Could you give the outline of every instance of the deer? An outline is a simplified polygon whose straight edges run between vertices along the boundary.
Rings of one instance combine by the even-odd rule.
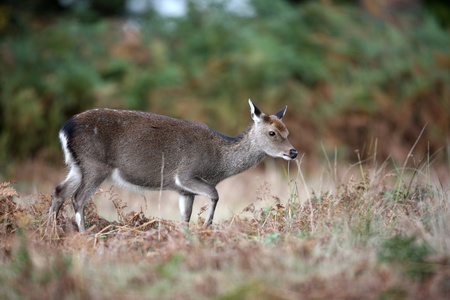
[[[60,128],[59,137],[64,154],[66,165],[70,168],[66,178],[53,191],[52,202],[49,212],[49,222],[54,222],[64,202],[71,196],[79,233],[85,232],[84,206],[106,179],[111,179],[114,185],[138,192],[149,190],[170,190],[178,192],[181,220],[189,226],[195,195],[208,196],[210,205],[203,227],[211,226],[219,196],[215,186],[223,180],[255,166],[267,156],[289,160],[294,160],[298,153],[288,140],[289,132],[282,120],[286,111],[287,105],[272,115],[265,114],[249,100],[252,121],[239,136],[231,137],[220,133],[201,123],[173,118],[148,112],[102,108],[92,109],[73,116]]]

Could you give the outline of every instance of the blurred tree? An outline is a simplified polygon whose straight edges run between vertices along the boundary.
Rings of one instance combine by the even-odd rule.
[[[126,0],[91,0],[91,6],[93,10],[102,15],[107,16],[116,16],[123,15],[125,11],[125,6]]]
[[[424,3],[426,7],[430,12],[431,14],[435,15],[439,22],[444,26],[448,28],[450,25],[450,1],[446,0],[424,0]]]
[[[424,9],[436,16],[440,24],[447,28],[450,24],[450,1],[446,0],[322,0],[322,2],[331,2],[339,4],[355,5],[362,4],[370,12],[375,15],[385,19],[392,19],[391,14],[399,13],[403,14],[408,13],[418,13]],[[285,0],[294,5],[299,5],[312,0]]]
[[[84,11],[65,10],[60,14],[38,15],[24,7],[20,20],[25,34],[12,33],[0,36],[0,163],[36,156],[41,152],[59,152],[57,133],[62,123],[75,113],[98,106],[145,110],[203,122],[228,134],[237,133],[248,120],[246,99],[251,98],[269,111],[279,109],[280,104],[289,104],[291,117],[286,119],[293,135],[293,143],[312,157],[318,155],[318,142],[337,147],[341,157],[352,157],[354,149],[370,148],[371,139],[378,139],[377,157],[381,159],[389,155],[399,159],[410,150],[424,125],[429,125],[416,149],[427,149],[428,141],[431,153],[444,146],[450,128],[448,90],[450,61],[448,51],[450,42],[448,32],[437,25],[436,19],[425,13],[414,22],[400,17],[398,27],[383,21],[385,11],[380,11],[380,17],[372,17],[358,4],[335,5],[333,1],[308,1],[294,7],[286,1],[253,0],[254,15],[243,17],[224,11],[226,1],[214,0],[214,5],[205,7],[193,0],[185,17],[165,18],[155,14],[140,17],[139,27],[94,13],[89,23],[91,7]],[[3,6],[3,16],[11,16],[11,6]],[[18,12],[23,7],[14,1]],[[377,13],[377,5],[369,7]]]
[[[51,21],[68,13],[78,17],[82,21],[88,21],[97,20],[101,17],[120,16],[125,14],[125,4],[127,0],[75,0],[71,1],[57,0],[2,0],[0,3],[0,33],[6,34],[23,33],[32,20],[44,20]]]

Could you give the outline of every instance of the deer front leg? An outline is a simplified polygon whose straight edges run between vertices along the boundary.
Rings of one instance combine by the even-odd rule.
[[[182,180],[177,176],[175,181],[178,187],[182,189],[186,194],[180,193],[179,203],[183,221],[190,220],[190,216],[192,211],[192,203],[195,195],[201,195],[209,197],[211,202],[209,210],[208,215],[204,223],[204,228],[212,224],[213,219],[216,206],[219,199],[218,193],[215,187],[211,185],[202,179],[198,178],[190,178]],[[188,194],[192,194],[192,201],[186,196],[181,196]],[[190,203],[186,203],[191,201],[190,205],[186,205]]]
[[[217,199],[210,198],[211,202],[210,203],[210,207],[208,213],[208,215],[205,221],[203,226],[206,228],[207,227],[211,225],[212,225],[213,217],[214,217],[215,209],[218,201],[218,197]]]
[[[181,220],[187,223],[189,223],[191,217],[194,199],[195,195],[193,194],[188,194],[180,193],[179,196],[179,206],[181,218]]]

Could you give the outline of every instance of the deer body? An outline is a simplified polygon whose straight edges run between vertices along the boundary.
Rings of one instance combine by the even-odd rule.
[[[179,195],[179,205],[182,221],[189,222],[195,195],[203,195],[210,198],[211,204],[205,225],[211,225],[219,195],[215,187],[220,181],[246,170],[260,162],[267,155],[289,159],[295,159],[297,152],[291,145],[287,139],[288,132],[281,120],[285,113],[286,107],[271,116],[264,114],[249,101],[252,111],[253,122],[238,137],[229,137],[221,134],[203,124],[191,121],[181,120],[146,112],[105,109],[94,109],[75,116],[63,125],[59,134],[66,161],[71,168],[67,178],[55,188],[50,213],[52,218],[56,217],[62,205],[67,198],[73,195],[73,203],[77,223],[80,232],[84,232],[84,205],[105,179],[111,178],[115,184],[133,190],[160,189],[177,191]]]

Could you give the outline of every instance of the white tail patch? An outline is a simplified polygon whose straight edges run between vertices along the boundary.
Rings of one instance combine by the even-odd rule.
[[[59,138],[62,145],[62,148],[64,152],[65,161],[66,165],[72,164],[73,160],[72,156],[68,148],[67,141],[68,143],[68,139],[67,137],[63,131],[60,131],[59,134]]]

